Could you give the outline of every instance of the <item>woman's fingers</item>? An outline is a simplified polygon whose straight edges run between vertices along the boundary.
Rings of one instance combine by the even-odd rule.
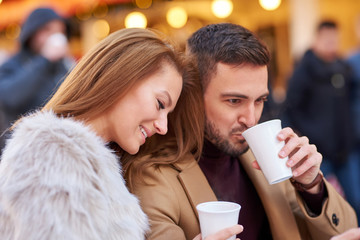
[[[201,234],[197,235],[193,240],[225,240],[229,238],[242,232],[243,230],[243,226],[241,225],[234,225],[234,226],[227,228],[223,229],[216,233],[208,236],[204,239],[202,239]]]

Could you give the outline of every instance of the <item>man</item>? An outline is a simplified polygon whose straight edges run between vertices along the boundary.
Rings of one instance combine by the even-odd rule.
[[[269,62],[269,54],[267,48],[248,30],[238,25],[225,23],[206,26],[194,33],[188,41],[188,55],[195,58],[199,71],[199,78],[203,86],[206,121],[204,146],[202,156],[198,163],[190,153],[178,163],[149,168],[144,174],[145,182],[129,178],[131,189],[139,198],[144,211],[148,214],[152,226],[148,239],[191,239],[200,232],[196,205],[203,202],[221,200],[237,202],[242,206],[240,213],[239,222],[245,228],[238,237],[248,240],[255,239],[293,240],[298,239],[327,239],[357,225],[357,221],[353,209],[323,178],[319,169],[322,158],[314,145],[310,145],[306,137],[299,137],[289,128],[282,129],[278,136],[279,140],[286,143],[279,156],[284,157],[290,156],[287,165],[293,168],[293,185],[289,180],[273,185],[269,185],[261,172],[245,140],[242,136],[242,132],[258,123],[268,94],[267,66]],[[159,158],[159,163],[167,161]]]
[[[20,51],[4,63],[0,68],[0,105],[4,114],[5,122],[0,134],[0,142],[1,138],[5,138],[4,130],[15,120],[22,115],[43,105],[56,88],[58,84],[67,73],[74,63],[68,56],[68,44],[66,39],[69,31],[67,22],[53,10],[48,8],[38,8],[31,13],[23,24],[21,33],[19,39],[21,47]],[[0,143],[0,153],[2,147]]]
[[[351,108],[352,101],[358,101],[355,99],[351,100],[353,85],[356,81],[350,66],[339,55],[340,40],[340,35],[338,27],[336,23],[332,21],[321,21],[318,26],[312,47],[306,51],[303,57],[297,65],[289,81],[285,105],[286,109],[283,116],[283,121],[285,126],[290,126],[297,132],[308,137],[310,141],[317,146],[318,150],[323,156],[323,161],[321,167],[322,172],[329,182],[333,183],[340,193],[344,193],[346,198],[359,213],[359,202],[360,190],[356,183],[360,181],[360,168],[358,156],[351,154],[356,133],[354,126],[354,116],[352,115]]]

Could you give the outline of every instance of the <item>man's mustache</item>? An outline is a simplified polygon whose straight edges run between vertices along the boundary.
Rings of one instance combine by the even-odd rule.
[[[237,128],[233,128],[230,133],[233,134],[241,134],[246,130],[248,129],[245,127],[235,127]]]

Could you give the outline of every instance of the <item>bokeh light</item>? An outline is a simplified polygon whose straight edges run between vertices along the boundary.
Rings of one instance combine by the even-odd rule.
[[[147,19],[145,15],[139,12],[132,12],[128,14],[125,19],[125,27],[128,28],[146,28],[147,24]]]
[[[7,26],[5,30],[5,34],[6,38],[13,40],[17,38],[20,34],[21,30],[21,27],[17,24],[11,24]]]
[[[212,5],[211,3],[211,8],[214,15],[219,18],[225,18],[229,16],[232,13],[233,9],[233,4],[231,0],[213,0]]]
[[[86,10],[80,9],[76,9],[75,15],[78,19],[82,21],[86,21],[86,20],[90,19],[91,15],[91,10],[89,9],[84,9]]]
[[[99,18],[104,18],[108,13],[108,6],[105,4],[101,4],[97,6],[96,6],[93,12],[94,17]]]
[[[281,0],[259,0],[259,2],[260,6],[266,10],[271,11],[275,10],[276,9],[280,6],[281,2]]]
[[[100,39],[104,38],[109,35],[110,29],[109,23],[105,20],[98,20],[94,22],[93,27],[93,32],[96,37]]]
[[[135,2],[136,6],[142,9],[146,9],[149,8],[152,4],[152,0],[135,0]]]
[[[188,17],[187,13],[184,8],[180,7],[174,7],[170,9],[169,9],[166,15],[167,23],[168,21],[169,25],[173,27],[174,28],[182,28],[187,22]]]

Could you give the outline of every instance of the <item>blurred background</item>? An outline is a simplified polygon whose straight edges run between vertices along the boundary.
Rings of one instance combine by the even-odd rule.
[[[312,42],[316,27],[319,21],[325,19],[330,19],[337,22],[341,33],[341,53],[344,57],[356,50],[359,44],[359,35],[356,29],[360,13],[360,0],[355,0],[0,0],[0,64],[19,49],[17,40],[21,30],[21,25],[30,12],[34,9],[41,6],[52,7],[60,14],[69,19],[72,28],[70,42],[71,54],[78,59],[97,42],[112,32],[125,27],[146,27],[158,29],[169,36],[183,48],[188,36],[202,26],[212,23],[229,22],[242,25],[258,34],[269,46],[272,56],[272,63],[270,67],[270,83],[273,90],[274,101],[282,102],[285,96],[287,80],[292,71],[295,64]]]

